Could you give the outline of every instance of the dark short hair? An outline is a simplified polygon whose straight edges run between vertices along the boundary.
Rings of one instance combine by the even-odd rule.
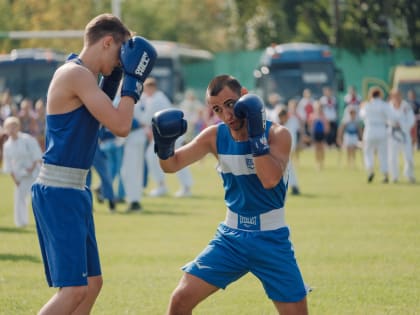
[[[219,75],[212,79],[207,88],[207,94],[210,96],[217,96],[223,88],[227,86],[229,88],[239,96],[241,95],[242,86],[241,85],[237,79],[230,75]]]
[[[288,112],[286,108],[281,109],[278,113],[278,115],[279,117],[288,115]]]
[[[383,98],[383,94],[382,89],[378,86],[372,86],[369,90],[368,92],[369,98],[379,98],[377,97]]]
[[[104,13],[95,17],[86,25],[85,30],[85,34],[84,38],[85,42],[89,45],[93,44],[105,36],[111,35],[116,42],[120,43],[124,42],[127,38],[131,37],[131,32],[122,22],[117,16],[108,13]]]

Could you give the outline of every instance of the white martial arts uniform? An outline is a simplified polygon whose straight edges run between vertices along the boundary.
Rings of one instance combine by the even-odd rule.
[[[291,147],[291,152],[294,152],[296,149],[298,138],[299,133],[301,130],[300,122],[297,116],[292,116],[290,117],[289,117],[285,125],[288,129],[291,135],[292,144]],[[292,157],[290,157],[289,162],[289,186],[293,188],[293,187],[298,188],[299,186],[295,169],[293,164]]]
[[[39,170],[39,165],[34,168],[32,172],[28,172],[28,169],[32,168],[34,163],[41,162],[42,154],[41,149],[36,139],[32,136],[25,133],[19,132],[16,141],[9,137],[3,146],[3,152],[4,156],[3,161],[3,171],[8,174],[13,174],[19,184],[15,187],[14,198],[14,219],[16,227],[22,227],[28,225],[28,202],[31,186],[38,174]]]
[[[159,111],[165,109],[170,108],[172,105],[170,101],[162,91],[157,90],[153,95],[149,96],[145,94],[142,95],[142,101],[144,105],[144,112],[141,120],[150,130],[151,126],[151,120],[154,114]],[[156,189],[162,189],[161,192],[166,191],[165,180],[165,174],[160,166],[158,158],[154,151],[154,141],[152,137],[146,150],[146,159],[149,173],[155,182],[159,185],[164,185]],[[182,186],[189,189],[192,185],[192,176],[188,167],[177,172],[176,174]],[[175,143],[175,147],[180,147],[185,136],[180,136]],[[160,193],[156,194],[160,196]]]
[[[146,149],[147,139],[145,128],[141,126],[143,117],[143,109],[141,101],[139,101],[135,104],[134,109],[133,118],[139,122],[140,126],[137,128],[130,131],[129,135],[125,139],[123,156],[121,168],[121,177],[123,182],[125,193],[127,203],[140,202],[143,193],[144,171],[145,153]]]
[[[363,150],[365,167],[368,174],[374,174],[374,158],[375,150],[377,153],[381,171],[386,177],[388,173],[387,148],[387,122],[392,119],[392,113],[389,104],[379,98],[374,98],[365,104],[360,111],[360,118],[364,121],[363,142]]]
[[[415,125],[415,118],[413,110],[409,103],[402,99],[400,108],[396,108],[391,100],[390,107],[393,113],[394,119],[389,122],[388,131],[389,139],[388,144],[389,167],[391,180],[396,182],[399,178],[399,162],[398,158],[401,152],[404,158],[404,174],[410,182],[415,182],[413,149],[410,129]]]

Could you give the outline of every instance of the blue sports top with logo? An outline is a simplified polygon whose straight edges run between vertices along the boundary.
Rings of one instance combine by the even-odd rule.
[[[237,142],[232,137],[226,124],[222,123],[218,125],[217,136],[217,150],[219,163],[217,169],[222,178],[225,191],[225,202],[227,207],[232,211],[239,214],[252,215],[256,215],[284,207],[288,183],[288,173],[287,171],[277,185],[271,189],[265,189],[256,174],[251,151],[248,141]],[[273,123],[267,120],[265,133],[268,140],[269,129]]]

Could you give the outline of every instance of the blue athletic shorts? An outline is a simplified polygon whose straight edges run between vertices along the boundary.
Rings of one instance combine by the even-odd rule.
[[[196,259],[183,267],[184,271],[197,277],[217,287],[224,289],[230,284],[249,272],[255,275],[262,283],[268,297],[274,301],[283,302],[297,302],[303,299],[307,293],[303,280],[294,255],[293,247],[289,239],[289,228],[285,227],[270,231],[246,231],[233,229],[222,224],[220,224],[214,237],[206,248],[198,255]]]
[[[32,204],[44,266],[47,282],[50,287],[87,286],[87,277],[101,275],[101,270],[94,225],[92,210],[92,197],[91,192],[88,188],[84,190],[46,186],[35,182],[32,187]]]

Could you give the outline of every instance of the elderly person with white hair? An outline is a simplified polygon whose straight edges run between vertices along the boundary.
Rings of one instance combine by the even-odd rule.
[[[16,227],[25,227],[28,223],[28,202],[31,186],[38,174],[42,156],[41,149],[36,139],[32,136],[26,133],[21,132],[20,120],[16,117],[12,116],[7,118],[4,122],[4,132],[9,136],[3,147],[3,169],[4,173],[10,174],[15,184],[14,203],[14,219]]]

